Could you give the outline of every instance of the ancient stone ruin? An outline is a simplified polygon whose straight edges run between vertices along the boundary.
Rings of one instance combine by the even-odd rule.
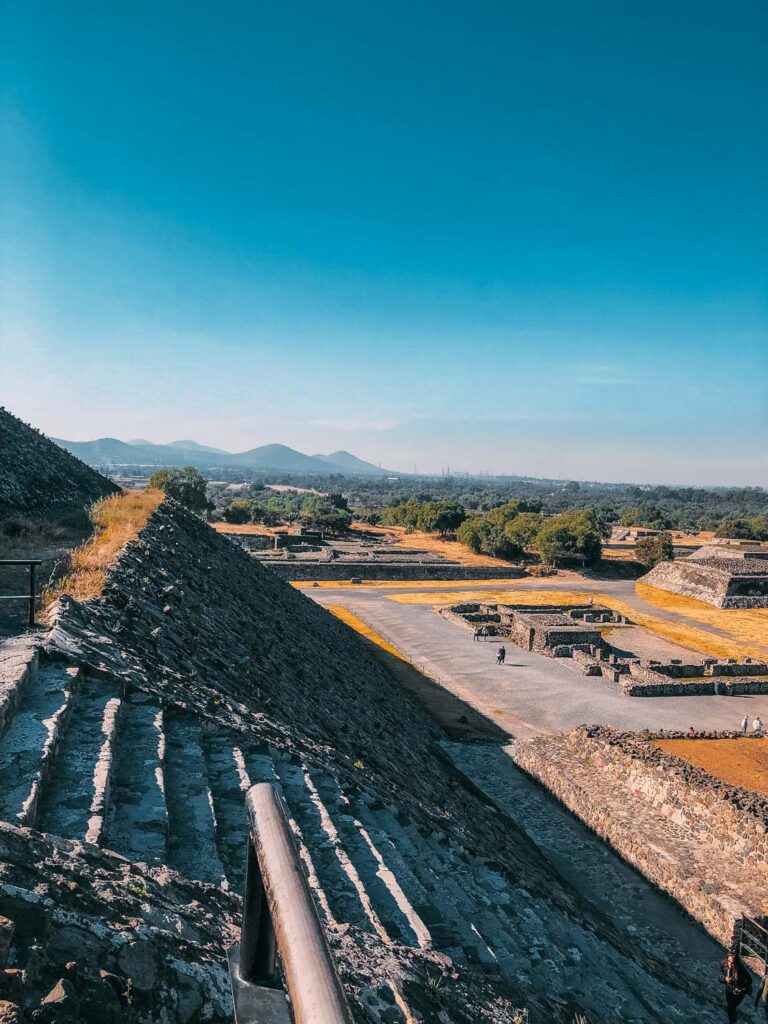
[[[736,545],[730,543],[707,545],[685,558],[659,562],[639,582],[683,596],[703,601],[721,608],[768,608],[768,548],[756,545]]]
[[[754,793],[725,783],[706,771],[660,749],[656,739],[688,739],[688,733],[628,733],[607,727],[583,726],[567,734],[516,742],[512,752],[517,765],[540,781],[625,858],[684,907],[727,947],[743,914],[762,921],[768,909],[764,892],[768,858],[768,801]],[[741,740],[739,733],[697,733],[696,738]]]
[[[479,635],[480,639],[502,638],[512,641],[524,650],[552,658],[569,659],[582,675],[600,677],[618,687],[623,695],[634,697],[724,695],[742,695],[752,693],[768,693],[768,664],[748,657],[741,662],[733,658],[703,658],[686,663],[679,659],[662,660],[639,658],[619,645],[613,627],[632,624],[625,616],[609,608],[593,605],[544,605],[463,603],[439,610],[443,617]],[[606,639],[601,629],[611,628],[611,640]]]

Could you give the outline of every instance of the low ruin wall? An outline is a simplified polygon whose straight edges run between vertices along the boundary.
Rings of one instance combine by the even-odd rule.
[[[401,580],[405,581],[438,580],[472,580],[521,578],[527,575],[521,570],[513,567],[505,568],[494,566],[467,566],[459,564],[378,564],[369,562],[305,563],[290,561],[265,561],[261,563],[285,579],[294,581],[329,580],[343,581],[352,579],[371,580]]]
[[[692,696],[721,694],[726,695],[761,694],[768,693],[768,666],[755,662],[744,663],[728,662],[715,663],[709,662],[703,665],[658,665],[639,662],[629,662],[629,675],[622,676],[622,690],[628,696]]]
[[[222,536],[238,544],[246,550],[251,551],[270,549],[273,547],[273,541],[271,537],[263,534],[247,534],[236,532],[216,531]]]

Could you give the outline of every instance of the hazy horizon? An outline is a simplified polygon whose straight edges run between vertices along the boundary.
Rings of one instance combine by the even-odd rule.
[[[768,196],[765,190],[768,8],[754,0],[728,10],[716,3],[535,3],[351,4],[231,5],[223,12],[196,5],[119,2],[87,14],[39,0],[5,13],[0,301],[0,403],[48,434],[66,439],[183,437],[234,452],[276,442],[310,453],[340,450],[400,472],[480,471],[552,478],[710,485],[768,485],[768,310],[765,259]]]

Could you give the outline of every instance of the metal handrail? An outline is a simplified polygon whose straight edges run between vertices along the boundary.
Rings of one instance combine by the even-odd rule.
[[[36,567],[43,564],[41,559],[0,559],[0,566],[29,566],[29,590],[27,594],[19,595],[0,595],[0,600],[7,601],[20,600],[24,600],[28,602],[28,623],[32,628],[35,624],[35,603],[36,599],[35,590],[35,575]]]
[[[236,978],[233,971],[233,990],[237,1001],[237,983],[264,985],[274,981],[277,970],[276,962],[278,955],[294,1024],[354,1024],[302,867],[284,807],[276,789],[270,783],[259,783],[247,790],[246,803],[251,829],[248,839],[243,919]]]
[[[739,920],[738,935],[738,953],[743,956],[745,952],[762,962],[764,971],[768,966],[768,930],[754,919],[744,916]]]

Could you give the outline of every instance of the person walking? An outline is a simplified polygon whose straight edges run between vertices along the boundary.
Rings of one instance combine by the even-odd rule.
[[[742,963],[735,951],[730,951],[725,960],[721,963],[719,980],[725,987],[725,995],[728,1024],[736,1024],[738,1007],[745,997],[752,989],[752,981],[751,976]]]
[[[763,976],[758,984],[755,1002],[755,1006],[761,1009],[765,1020],[768,1021],[768,963],[764,968]]]
[[[473,640],[477,642],[479,642],[481,634],[481,628],[477,626],[474,630],[473,636]]]
[[[754,719],[752,724],[753,732],[761,732],[763,728],[763,724],[761,719],[759,715],[756,715]]]
[[[748,718],[746,714],[742,719],[740,728],[743,735],[748,732]]]
[[[496,664],[504,664],[506,653],[505,648],[506,647],[502,646],[498,648],[497,653]]]

